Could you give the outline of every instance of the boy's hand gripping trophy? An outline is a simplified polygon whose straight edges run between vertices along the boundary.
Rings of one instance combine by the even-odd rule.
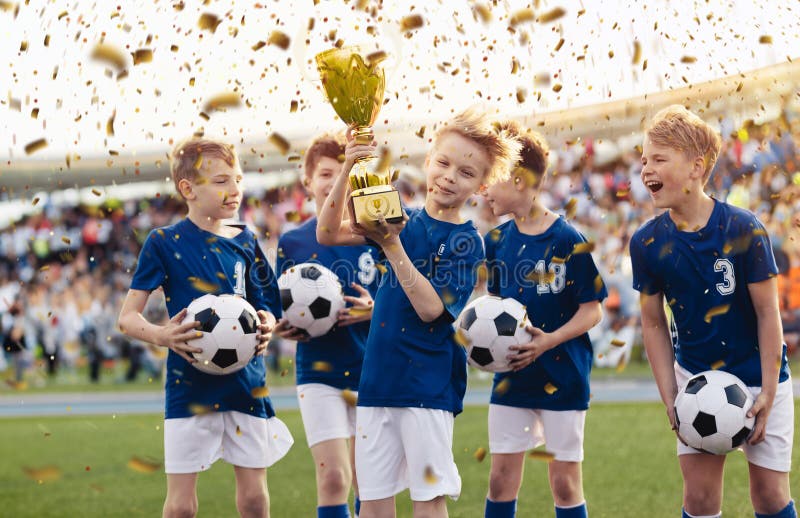
[[[365,56],[360,47],[352,46],[330,49],[315,56],[325,93],[337,114],[344,122],[353,127],[353,135],[358,143],[369,144],[375,139],[371,126],[376,118],[383,103],[385,84],[384,70],[378,65],[386,55],[380,51]],[[391,184],[392,179],[387,167],[377,171],[378,158],[373,156],[358,159],[349,174],[351,193],[348,205],[351,221],[360,224],[377,221],[381,216],[390,223],[402,222],[403,214],[399,193]]]

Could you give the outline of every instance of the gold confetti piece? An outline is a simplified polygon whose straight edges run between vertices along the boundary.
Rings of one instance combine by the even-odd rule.
[[[203,162],[203,158],[201,153],[200,155],[198,155],[193,165],[194,170],[199,170],[202,166]]]
[[[563,264],[566,262],[565,258],[560,257],[556,256],[551,257],[551,261],[552,263]]]
[[[617,339],[612,339],[610,342],[611,345],[615,347],[623,347],[626,343],[625,341]]]
[[[555,455],[550,452],[542,450],[535,450],[528,453],[528,458],[549,463],[555,460]]]
[[[229,108],[233,108],[241,106],[241,95],[237,92],[223,92],[213,96],[206,101],[203,108],[205,112],[207,112]]]
[[[481,462],[485,459],[487,452],[485,448],[483,447],[478,447],[474,453],[473,454],[474,458],[479,462]]]
[[[236,434],[237,436],[241,436],[242,434],[240,427],[237,424],[236,430]]]
[[[647,246],[648,246],[654,242],[654,237],[652,237],[644,241],[644,245]]]
[[[198,20],[197,25],[202,30],[207,30],[214,33],[222,20],[214,14],[210,13],[203,13]]]
[[[439,477],[435,473],[432,467],[429,465],[425,467],[424,475],[424,479],[426,483],[430,485],[434,485],[438,483]]]
[[[14,10],[19,7],[16,3],[5,1],[0,1],[0,10],[7,12],[10,11]]]
[[[558,389],[557,387],[552,384],[553,383],[548,382],[544,387],[544,391],[549,395],[551,395],[555,393]]]
[[[111,65],[119,71],[126,69],[127,61],[124,53],[115,47],[105,43],[97,43],[93,49],[91,56],[92,60],[101,61]]]
[[[692,56],[682,56],[680,62],[686,64],[691,64],[696,62],[696,58]]]
[[[61,239],[62,242],[68,245],[72,244],[71,243],[71,239],[66,236],[62,236]]]
[[[64,10],[66,11],[62,11],[58,16],[57,19],[60,20],[68,15],[68,11]]]
[[[386,266],[382,264],[379,263],[375,265],[375,266],[381,274],[386,274],[388,270]]]
[[[258,42],[251,47],[251,48],[253,51],[257,51],[266,46],[267,44],[266,42],[262,41],[258,41]]]
[[[567,219],[571,219],[575,217],[577,210],[577,198],[570,198],[564,206],[565,212]]]
[[[20,52],[24,52],[27,51],[28,47],[28,42],[26,41],[21,41],[20,46]]]
[[[510,25],[513,27],[521,23],[533,21],[535,17],[533,10],[529,8],[525,8],[517,11],[512,15],[509,21]]]
[[[492,14],[490,9],[488,5],[480,4],[475,4],[472,9],[475,17],[485,24],[489,23],[492,19]]]
[[[524,103],[527,95],[527,93],[525,89],[519,88],[516,91],[516,98],[517,102],[521,104]]]
[[[114,123],[116,114],[116,110],[114,110],[108,120],[106,126],[106,132],[107,136],[114,136]]]
[[[720,305],[712,308],[707,311],[705,315],[704,320],[706,323],[710,323],[712,318],[722,315],[726,314],[730,308],[730,304],[723,304],[725,305]]]
[[[597,275],[596,275],[593,282],[594,286],[595,293],[600,293],[602,289],[604,284],[601,276],[599,274]]]
[[[193,415],[202,415],[210,413],[213,411],[213,407],[209,405],[205,405],[196,403],[192,403],[188,405],[189,412]]]
[[[538,17],[537,21],[543,24],[552,22],[562,17],[567,13],[564,9],[560,7],[556,7]]]
[[[50,42],[50,35],[48,34],[46,34],[44,39],[43,41],[43,45],[46,47],[48,47]]]
[[[288,140],[280,134],[276,133],[272,133],[268,138],[269,142],[275,146],[279,151],[282,155],[286,155],[290,149],[290,144]]]
[[[133,65],[135,66],[141,63],[147,63],[152,62],[153,54],[152,49],[138,49],[132,54],[133,58]]]
[[[555,273],[551,271],[544,272],[535,270],[531,270],[526,277],[526,279],[539,284],[547,284],[552,283],[555,279]]]
[[[712,370],[717,370],[725,366],[726,364],[726,362],[722,360],[719,360],[710,365]]]
[[[324,361],[316,361],[312,363],[312,370],[320,372],[333,372],[333,366],[331,363]]]
[[[342,397],[343,399],[349,407],[355,407],[357,404],[357,394],[349,389],[344,389],[342,392]]]
[[[31,116],[33,119],[37,119],[38,117],[39,112],[39,108],[33,108],[31,112]]]
[[[455,342],[461,347],[468,348],[471,342],[471,341],[464,331],[459,326],[456,330],[453,336]]]
[[[294,113],[297,111],[298,107],[298,101],[294,100],[293,99],[290,103],[290,113]]]
[[[632,64],[636,66],[639,62],[641,57],[641,45],[638,40],[634,40],[633,44],[634,44],[632,60]]]
[[[558,52],[562,47],[565,42],[565,38],[561,38],[554,49],[555,52]]]
[[[576,243],[573,248],[572,253],[574,255],[593,252],[595,248],[595,242],[583,242],[581,243]]]
[[[769,35],[763,35],[759,37],[759,43],[762,44],[772,44],[772,37]]]
[[[43,138],[36,140],[31,142],[26,145],[24,149],[26,154],[30,155],[48,146],[47,140]]]
[[[197,277],[189,277],[188,279],[194,289],[200,292],[205,293],[217,293],[221,287],[217,284],[201,279]]]
[[[500,381],[496,386],[493,391],[495,395],[500,396],[504,395],[509,389],[511,385],[511,380],[507,377]]]
[[[372,67],[378,64],[387,58],[388,56],[386,52],[381,50],[379,50],[366,55],[365,63],[368,67]]]
[[[403,17],[400,22],[400,28],[401,32],[405,32],[420,28],[424,25],[424,20],[422,16],[418,14],[414,14]]]
[[[278,31],[273,31],[270,35],[268,40],[268,44],[276,46],[283,50],[287,50],[290,45],[290,39],[285,33]]]
[[[296,223],[301,221],[301,216],[299,212],[297,211],[287,211],[285,214],[285,218],[287,222],[289,222]]]
[[[251,390],[251,396],[256,399],[264,398],[269,396],[269,390],[267,386],[263,386],[261,387],[256,387]]]
[[[736,87],[736,92],[740,92],[742,90],[743,86],[743,82],[739,82],[737,88]]]
[[[562,85],[560,84],[555,84],[554,86],[553,84],[552,90],[557,93],[561,91],[562,89]]]
[[[35,197],[34,199],[33,197],[32,204],[34,206],[36,206],[40,200],[40,198],[39,197]]]
[[[28,478],[42,483],[55,481],[61,478],[61,470],[57,466],[51,465],[39,467],[38,468],[22,467],[22,470]]]
[[[372,307],[351,307],[347,309],[349,315],[358,317],[363,316],[369,315],[372,311]]]
[[[153,460],[140,457],[136,456],[132,456],[129,460],[127,464],[128,468],[134,471],[142,473],[152,473],[157,471],[161,467],[161,463]]]
[[[620,357],[615,368],[615,372],[617,373],[621,373],[626,369],[627,365],[627,360],[626,355],[622,354]]]

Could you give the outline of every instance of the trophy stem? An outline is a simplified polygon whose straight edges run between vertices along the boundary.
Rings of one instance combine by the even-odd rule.
[[[353,129],[352,134],[358,144],[367,145],[371,144],[374,139],[374,134],[371,127],[367,126],[358,126]]]

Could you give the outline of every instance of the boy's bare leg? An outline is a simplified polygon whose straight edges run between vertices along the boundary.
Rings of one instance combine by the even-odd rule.
[[[266,482],[266,468],[247,468],[238,466],[234,466],[236,482],[236,502],[239,513],[242,518],[269,518],[269,500]]]
[[[776,471],[772,470],[750,463],[749,468],[750,487],[751,501],[755,512],[761,514],[773,514],[777,513],[785,508],[791,499],[789,484],[789,473]]]
[[[362,501],[361,506],[361,510],[359,518],[395,518],[396,514],[395,503],[395,497],[394,496],[383,499],[377,500]]]
[[[197,515],[198,505],[196,490],[197,473],[189,473],[187,474],[167,474],[167,494],[163,509],[163,518],[192,518]]]
[[[492,454],[491,459],[488,499],[494,502],[509,502],[516,499],[522,482],[525,452],[501,454]]]
[[[315,444],[310,448],[315,463],[317,490],[317,500],[318,506],[324,506],[339,505],[348,501],[350,485],[353,476],[347,439],[332,439]]]
[[[582,464],[579,462],[571,462],[559,461],[553,460],[548,466],[550,485],[555,505],[559,507],[570,507],[578,505],[585,501],[582,485]]]
[[[715,515],[720,512],[722,503],[723,483],[723,472],[725,456],[702,454],[691,454],[679,455],[679,460],[684,482],[684,494],[683,499],[685,511],[692,515]]]
[[[413,514],[414,518],[447,518],[448,515],[445,496],[440,496],[428,501],[413,501]]]

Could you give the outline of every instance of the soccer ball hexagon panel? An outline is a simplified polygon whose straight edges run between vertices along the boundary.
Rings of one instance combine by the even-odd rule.
[[[506,372],[510,370],[507,356],[510,352],[509,347],[529,342],[532,336],[525,329],[529,322],[525,307],[515,299],[486,295],[476,299],[467,305],[461,313],[456,323],[456,332],[462,337],[459,341],[466,344],[468,362],[477,368],[491,372]]]
[[[184,322],[197,321],[202,323],[198,330],[202,333],[202,337],[189,341],[190,345],[204,349],[201,353],[189,353],[199,361],[191,365],[204,372],[217,375],[229,374],[244,368],[254,356],[257,343],[258,324],[259,320],[255,309],[242,297],[231,295],[218,295],[207,294],[193,301],[188,307]]]
[[[328,333],[336,324],[338,317],[338,312],[345,307],[342,287],[337,276],[331,271],[322,265],[314,263],[302,263],[289,268],[279,277],[278,282],[284,318],[294,327],[306,332],[311,337],[317,337]]]
[[[675,403],[676,416],[678,423],[678,434],[690,447],[710,453],[721,455],[740,447],[752,431],[755,419],[746,416],[754,401],[749,390],[742,381],[732,374],[717,370],[703,372],[694,376],[679,390]]]

